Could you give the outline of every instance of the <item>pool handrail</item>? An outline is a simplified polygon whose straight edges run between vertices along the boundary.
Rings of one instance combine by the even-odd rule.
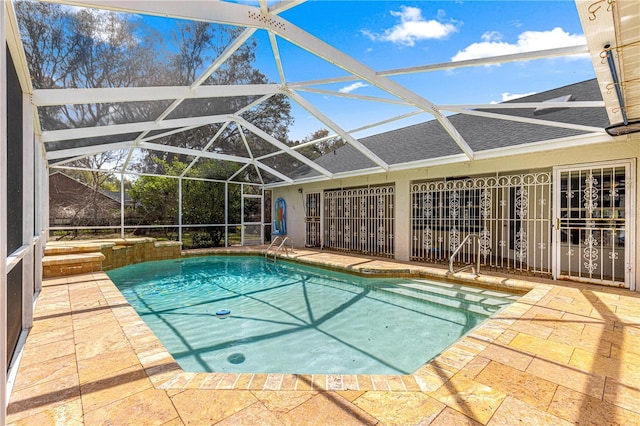
[[[449,269],[452,274],[471,268],[473,274],[478,275],[480,270],[480,246],[481,242],[479,234],[468,234],[453,252],[450,257],[449,265]],[[455,257],[469,239],[473,239],[474,237],[477,241],[478,247],[476,253],[476,263],[475,268],[473,263],[465,265],[458,269],[454,270],[453,264]]]
[[[278,240],[280,239],[282,240],[276,249],[273,256],[274,264],[276,261],[277,255],[284,246],[285,254],[290,254],[286,245],[287,241],[289,241],[292,253],[293,251],[293,241],[290,237],[284,236],[277,236],[271,243],[267,248],[265,252],[265,259],[268,259],[268,255],[270,250],[273,246],[277,244]]]

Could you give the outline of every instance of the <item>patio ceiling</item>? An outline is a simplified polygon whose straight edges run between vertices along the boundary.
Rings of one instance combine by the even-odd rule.
[[[299,152],[301,148],[334,137],[343,139],[374,165],[379,172],[404,168],[398,164],[390,164],[358,140],[358,132],[418,115],[437,120],[465,160],[473,160],[477,154],[449,119],[447,113],[465,114],[489,118],[576,129],[576,124],[492,113],[491,109],[552,107],[573,108],[606,108],[611,125],[640,120],[640,3],[634,0],[623,0],[614,2],[577,0],[576,4],[587,42],[583,45],[454,62],[441,63],[397,69],[375,70],[283,18],[279,14],[303,4],[304,0],[273,4],[260,0],[260,7],[222,1],[190,1],[62,0],[51,2],[130,13],[209,22],[243,28],[239,36],[188,86],[42,89],[33,89],[18,30],[17,18],[10,2],[4,2],[8,9],[9,49],[20,68],[18,72],[24,87],[28,87],[34,108],[79,104],[102,104],[132,102],[166,102],[165,110],[151,121],[62,129],[42,129],[36,115],[35,125],[51,167],[67,167],[83,157],[113,150],[125,150],[130,155],[118,168],[118,173],[135,173],[129,168],[131,158],[137,150],[165,151],[189,156],[192,165],[200,159],[224,160],[255,169],[259,184],[270,186],[289,185],[297,182],[295,174],[283,172],[273,165],[273,157],[287,158],[313,170],[314,178],[305,177],[304,182],[336,178],[333,173]],[[550,102],[494,104],[437,104],[391,77],[483,65],[585,54],[590,55],[604,102]],[[330,131],[330,136],[300,145],[289,146],[245,119],[245,113],[278,93],[287,96],[290,101],[305,110]],[[205,85],[207,78],[215,72],[257,31],[267,31],[280,81],[273,84]],[[355,129],[342,128],[337,119],[314,105],[304,94],[312,94],[358,101],[384,103],[405,108],[405,114],[391,115]],[[180,132],[187,132],[212,123],[237,129],[246,147],[246,152],[228,153],[215,148],[215,142],[222,130],[212,135],[203,149],[190,149],[159,143],[159,139]],[[279,53],[279,45],[283,42],[290,43],[316,57],[335,65],[336,74],[325,78],[306,81],[286,81],[287,68]],[[237,110],[214,115],[174,117],[182,104],[194,99],[230,98],[244,97],[248,100]],[[378,89],[381,96],[366,96],[327,89],[332,83],[364,82]],[[578,126],[584,133],[573,143],[593,143],[595,137],[603,142],[611,140],[604,129]],[[607,52],[612,53],[619,79],[620,99],[606,57]],[[269,153],[257,153],[246,140],[248,136],[263,141]],[[354,170],[339,177],[357,176],[360,171]],[[225,179],[238,179],[237,171]]]

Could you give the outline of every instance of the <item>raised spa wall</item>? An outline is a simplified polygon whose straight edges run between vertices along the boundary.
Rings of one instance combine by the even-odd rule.
[[[93,241],[80,241],[48,242],[44,250],[43,264],[43,278],[47,278],[80,274],[90,272],[104,271],[132,264],[149,261],[181,258],[181,243],[174,241],[158,241],[152,238],[135,238],[133,239],[120,239]]]

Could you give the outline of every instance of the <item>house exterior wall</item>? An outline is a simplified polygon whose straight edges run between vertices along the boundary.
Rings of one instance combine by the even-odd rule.
[[[288,236],[292,238],[296,247],[303,247],[305,240],[305,196],[309,193],[322,192],[329,189],[350,188],[371,185],[395,184],[395,259],[407,261],[411,256],[411,200],[410,189],[411,183],[416,181],[433,180],[455,177],[470,177],[490,174],[534,171],[544,169],[550,170],[555,166],[577,165],[587,163],[632,159],[635,163],[640,155],[640,133],[617,138],[614,142],[607,138],[603,138],[603,142],[561,149],[470,161],[452,164],[383,173],[283,187],[273,188],[273,200],[283,196],[287,203],[287,224]],[[635,224],[635,232],[634,247],[639,238],[636,213],[637,207],[628,212],[628,220]],[[635,201],[640,198],[639,185],[635,185]],[[634,256],[636,265],[640,260],[637,249]]]

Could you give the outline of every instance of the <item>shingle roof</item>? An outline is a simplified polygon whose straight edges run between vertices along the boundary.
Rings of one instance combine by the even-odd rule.
[[[436,119],[363,138],[358,140],[390,165],[413,161],[438,158],[463,153]],[[576,130],[474,116],[466,114],[458,114],[447,117],[458,130],[474,152],[520,145],[583,134],[588,132]],[[540,113],[534,113],[534,108],[524,109],[493,109],[484,111],[500,114],[604,128],[609,125],[608,117],[604,108],[576,108],[550,109]],[[572,94],[571,101],[602,101],[597,80],[593,79],[510,101],[507,103],[541,102]],[[351,146],[347,145],[316,160],[318,164],[335,173],[350,171],[374,167],[376,165]],[[301,170],[299,176],[306,174]]]

